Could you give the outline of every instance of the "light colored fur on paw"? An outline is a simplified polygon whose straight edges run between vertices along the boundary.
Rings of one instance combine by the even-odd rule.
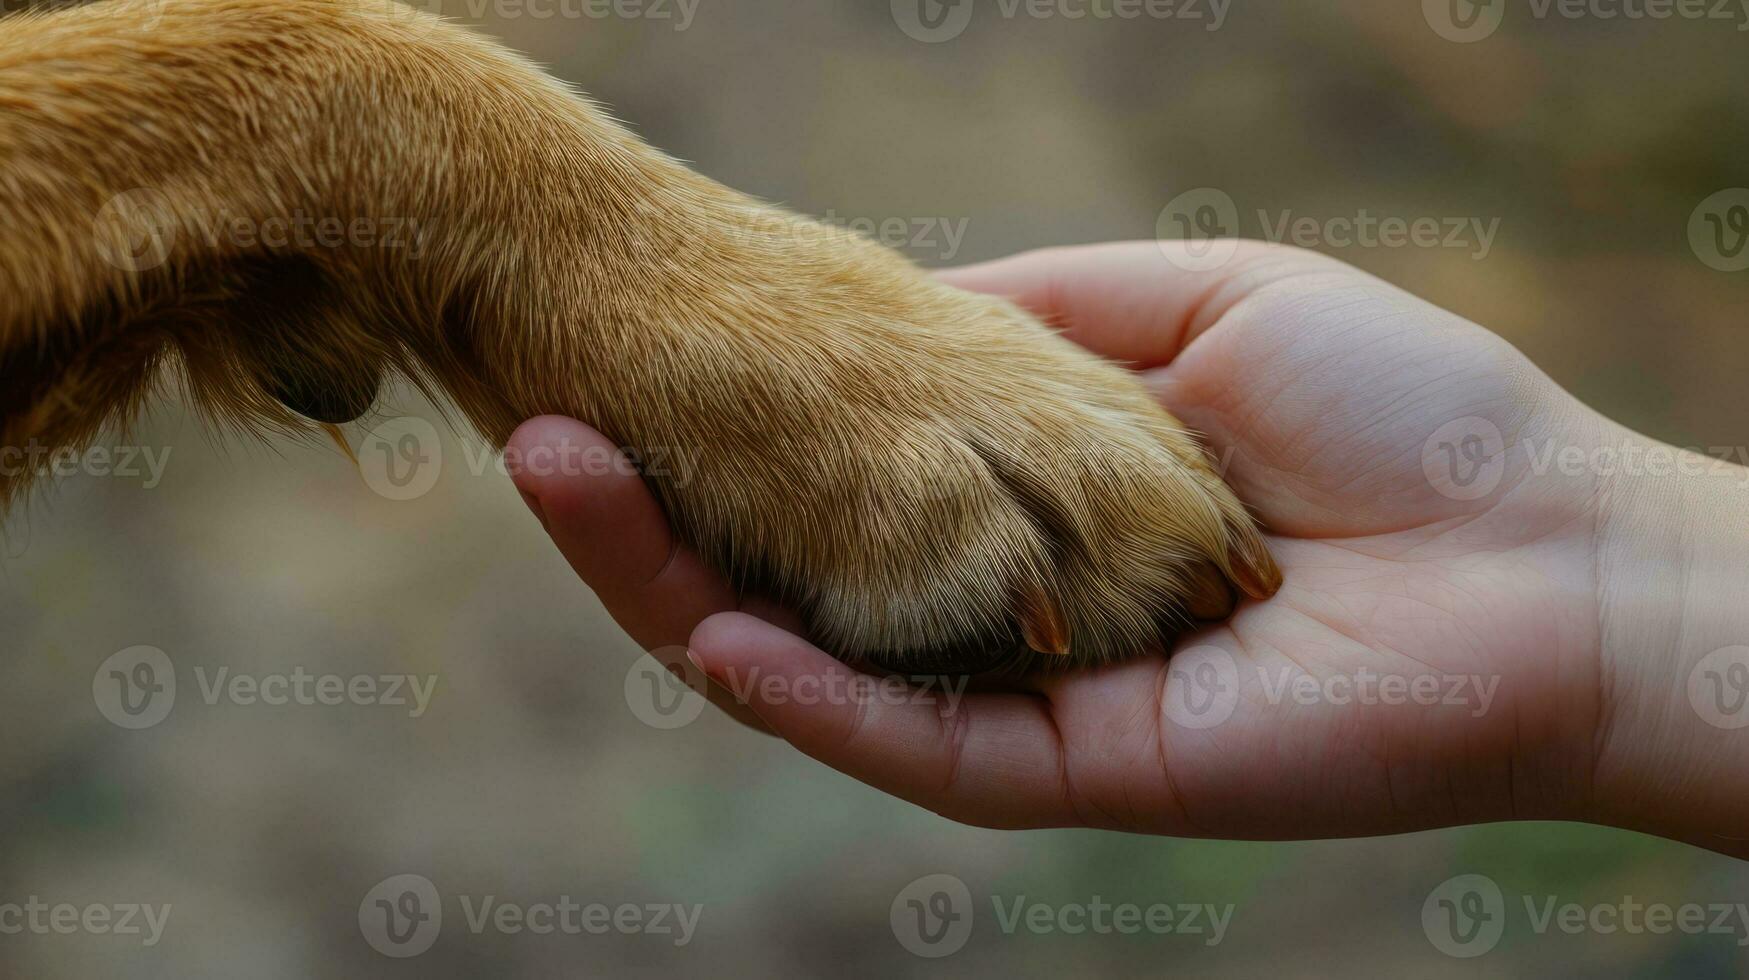
[[[695,461],[688,482],[647,478],[681,535],[726,573],[799,607],[823,646],[892,667],[975,666],[1028,647],[1054,662],[1094,663],[1141,652],[1187,621],[1227,615],[1234,585],[1252,597],[1272,594],[1280,577],[1251,520],[1186,433],[1126,372],[1076,348],[1012,304],[940,285],[895,252],[726,190],[643,144],[592,104],[514,55],[463,29],[383,0],[107,0],[87,7],[7,18],[0,36],[0,446],[75,446],[134,413],[162,365],[183,371],[193,399],[218,419],[257,429],[308,430],[310,415],[356,416],[389,371],[409,374],[501,445],[520,421],[539,414],[575,415],[627,446],[686,451]],[[296,215],[402,227],[402,247],[240,238],[214,223],[262,230]]]

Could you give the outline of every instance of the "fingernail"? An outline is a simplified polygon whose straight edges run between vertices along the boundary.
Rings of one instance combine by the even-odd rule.
[[[550,531],[544,510],[537,496],[519,488],[519,493],[525,504],[541,524],[544,529]]]
[[[686,653],[687,659],[702,673],[707,677],[711,676],[709,671],[697,653],[688,646]]]

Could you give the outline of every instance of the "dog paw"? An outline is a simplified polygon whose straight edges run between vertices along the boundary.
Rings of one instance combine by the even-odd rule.
[[[883,276],[865,270],[816,284],[799,316],[745,348],[710,335],[720,369],[636,413],[664,420],[655,440],[698,445],[695,480],[651,482],[685,537],[748,588],[772,593],[802,611],[817,642],[841,657],[899,671],[965,671],[1108,662],[1155,649],[1195,621],[1227,617],[1239,594],[1262,599],[1276,591],[1281,577],[1254,524],[1190,434],[1150,398],[1130,373],[1081,350],[1011,304],[946,288],[907,266]],[[702,363],[706,352],[669,350],[670,363]]]

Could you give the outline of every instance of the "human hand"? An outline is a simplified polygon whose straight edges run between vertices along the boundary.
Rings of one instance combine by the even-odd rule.
[[[894,698],[805,641],[795,615],[740,596],[675,542],[637,477],[586,480],[519,477],[519,485],[572,563],[634,637],[674,659],[686,643],[716,702],[851,776],[960,821],[997,827],[1086,826],[1187,836],[1283,839],[1370,835],[1505,819],[1592,819],[1665,832],[1733,853],[1749,853],[1717,831],[1749,818],[1741,790],[1712,799],[1712,814],[1680,822],[1651,816],[1675,753],[1688,762],[1728,734],[1624,696],[1687,674],[1697,654],[1618,643],[1686,610],[1652,602],[1605,601],[1691,556],[1639,540],[1669,507],[1670,483],[1629,485],[1595,467],[1550,471],[1548,452],[1586,452],[1636,438],[1570,398],[1499,337],[1337,262],[1305,252],[1246,243],[1219,269],[1188,272],[1167,242],[1043,251],[943,275],[956,286],[1010,296],[1097,353],[1132,364],[1170,412],[1207,437],[1230,483],[1264,523],[1287,582],[1276,597],[1182,639],[1170,660],[1164,652],[1106,668],[1015,679],[1008,689]],[[555,440],[602,440],[577,422],[547,418],[527,423],[511,444],[521,451]],[[1726,743],[1742,772],[1745,738]],[[1679,789],[1706,792],[1701,778]]]

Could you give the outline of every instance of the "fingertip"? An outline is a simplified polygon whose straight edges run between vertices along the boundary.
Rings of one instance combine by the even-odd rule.
[[[581,527],[621,521],[649,522],[654,516],[654,506],[635,466],[612,440],[582,422],[564,416],[541,416],[522,423],[505,445],[505,467],[525,501],[550,529],[555,523]]]
[[[690,587],[712,605],[725,600],[713,573],[680,554],[661,507],[650,493],[634,462],[611,440],[582,422],[562,416],[542,416],[523,423],[506,443],[505,466],[519,492],[574,569],[642,643],[649,638],[638,633],[667,618],[669,612],[623,601],[647,588],[661,573],[670,572],[663,591]]]
[[[744,612],[734,611],[711,615],[698,624],[690,636],[689,647],[700,655],[707,664],[745,657],[748,653],[772,642],[775,638],[786,634],[762,619]]]
[[[582,422],[567,416],[550,414],[532,417],[526,420],[515,429],[507,443],[507,447],[513,447],[525,450],[529,447],[542,441],[549,433],[588,428]]]
[[[553,444],[567,436],[574,436],[581,432],[594,432],[589,427],[574,418],[558,415],[542,415],[527,419],[514,430],[506,444],[506,452],[525,455],[536,446]]]
[[[513,482],[524,495],[539,498],[554,484],[558,471],[557,466],[535,465],[538,461],[556,457],[576,447],[607,443],[605,437],[580,421],[565,416],[548,415],[527,419],[513,432],[504,449],[506,468]]]
[[[701,669],[715,678],[726,670],[760,664],[768,666],[781,663],[806,669],[816,666],[815,658],[832,659],[798,636],[758,617],[742,612],[725,612],[708,617],[695,628],[688,645]]]
[[[517,462],[529,458],[532,453],[539,455],[540,448],[558,445],[568,438],[576,438],[579,431],[589,431],[582,423],[568,417],[546,415],[526,420],[515,430],[507,441],[503,452],[507,471],[523,502],[550,535],[553,529],[541,497],[547,482],[534,470]]]

